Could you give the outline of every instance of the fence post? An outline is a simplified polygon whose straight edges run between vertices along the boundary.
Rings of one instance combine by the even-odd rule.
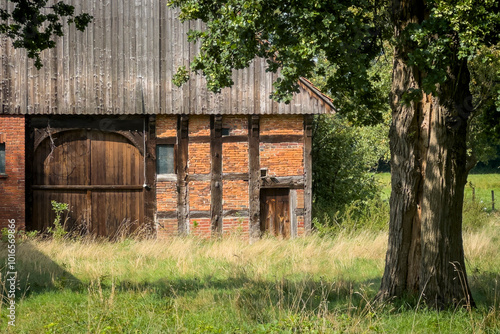
[[[492,211],[496,210],[495,209],[495,203],[494,190],[491,191],[492,201]]]

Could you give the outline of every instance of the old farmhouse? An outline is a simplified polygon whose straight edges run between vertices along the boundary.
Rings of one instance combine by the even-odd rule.
[[[20,229],[43,230],[52,224],[55,216],[51,206],[51,200],[70,204],[68,227],[107,237],[148,227],[160,237],[182,233],[205,235],[238,231],[248,237],[257,237],[263,232],[290,237],[300,235],[311,228],[311,129],[312,115],[332,112],[331,101],[305,80],[300,81],[300,91],[289,105],[275,103],[269,99],[274,75],[266,72],[266,60],[256,59],[248,69],[233,72],[234,86],[216,94],[208,92],[203,77],[194,76],[180,89],[172,84],[172,75],[179,66],[188,65],[196,52],[196,46],[187,42],[186,33],[190,27],[200,27],[200,22],[180,23],[177,13],[158,0],[119,0],[113,1],[73,0],[77,11],[89,12],[95,20],[82,34],[72,26],[66,27],[65,36],[57,40],[57,47],[43,53],[43,69],[37,70],[24,50],[14,49],[7,38],[0,37],[0,226],[5,228],[8,219],[15,219]]]

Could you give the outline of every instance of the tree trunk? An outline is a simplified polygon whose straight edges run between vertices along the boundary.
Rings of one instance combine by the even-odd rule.
[[[462,236],[462,217],[463,195],[468,171],[466,167],[466,127],[469,114],[464,103],[470,95],[469,86],[470,79],[466,62],[455,59],[448,70],[448,80],[438,88],[436,96],[422,94],[422,98],[403,104],[403,94],[414,89],[421,89],[421,80],[425,74],[407,64],[407,56],[412,46],[404,41],[395,47],[391,98],[393,119],[390,132],[391,154],[391,186],[389,238],[385,270],[377,298],[382,300],[409,295],[421,296],[429,305],[440,307],[462,304],[473,305],[465,270]],[[403,30],[409,23],[421,23],[429,13],[423,0],[393,0],[393,20],[396,40]]]
[[[469,87],[470,77],[466,61],[455,58],[449,69],[449,80],[444,84],[438,87],[437,97],[432,100],[432,113],[430,117],[429,140],[423,187],[422,216],[422,261],[420,271],[420,290],[429,304],[438,307],[460,304],[470,306],[474,304],[470,291],[466,273],[462,236],[462,215],[464,190],[467,178],[466,132],[469,113],[466,102],[470,95]]]

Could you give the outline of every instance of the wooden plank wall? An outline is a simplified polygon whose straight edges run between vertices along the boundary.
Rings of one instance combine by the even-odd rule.
[[[183,65],[187,66],[196,54],[198,46],[187,42],[186,33],[189,29],[203,27],[199,21],[182,23],[177,19],[178,11],[166,7],[166,2],[159,0],[69,0],[75,7],[76,13],[87,12],[94,16],[94,22],[83,32],[77,31],[73,25],[65,28],[65,36],[57,39],[57,48],[43,52],[43,69],[37,70],[33,65],[33,61],[27,58],[24,50],[13,49],[9,40],[0,35],[0,113],[31,114],[267,114],[275,113],[296,114],[324,113],[329,110],[321,99],[313,98],[310,90],[301,87],[301,91],[289,105],[279,104],[269,99],[275,75],[266,72],[266,62],[257,58],[249,68],[234,72],[233,78],[235,85],[216,95],[208,92],[204,78],[194,75],[188,83],[178,89],[171,80],[177,68]],[[0,8],[13,5],[6,0],[0,0]]]

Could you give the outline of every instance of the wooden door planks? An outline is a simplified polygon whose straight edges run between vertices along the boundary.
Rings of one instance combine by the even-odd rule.
[[[31,229],[43,230],[49,227],[54,219],[50,204],[52,200],[70,204],[69,221],[70,227],[79,227],[99,236],[114,238],[117,233],[131,233],[144,221],[145,211],[143,181],[144,183],[144,165],[143,156],[137,147],[125,137],[117,133],[94,130],[72,130],[59,132],[42,140],[33,154],[33,179],[34,183],[31,187],[33,202]]]

